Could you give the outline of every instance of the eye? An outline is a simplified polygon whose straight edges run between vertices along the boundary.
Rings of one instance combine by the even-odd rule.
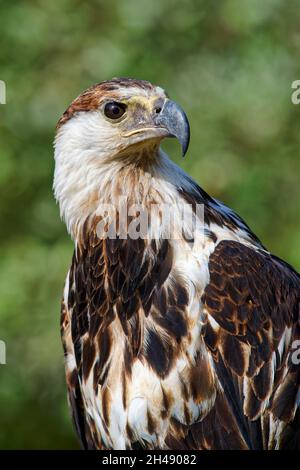
[[[125,113],[126,109],[126,105],[116,102],[110,102],[106,104],[104,108],[104,115],[110,119],[118,119]]]

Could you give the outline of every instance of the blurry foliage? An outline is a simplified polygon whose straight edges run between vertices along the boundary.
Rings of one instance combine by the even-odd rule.
[[[300,108],[291,104],[291,81],[300,78],[299,62],[300,44],[300,5],[298,1],[262,0],[159,0],[89,1],[69,0],[51,1],[35,0],[24,2],[1,0],[0,5],[1,28],[0,77],[7,85],[7,104],[0,107],[0,185],[1,189],[0,212],[0,338],[7,342],[7,366],[0,366],[0,448],[77,448],[66,403],[62,351],[59,334],[59,309],[64,278],[72,255],[72,244],[61,221],[52,194],[53,157],[52,144],[56,121],[72,99],[91,84],[116,76],[128,76],[147,79],[165,88],[185,109],[190,119],[192,135],[189,153],[184,161],[180,160],[178,147],[172,141],[164,144],[171,156],[210,193],[230,205],[243,216],[269,249],[300,268],[300,251],[299,118]]]

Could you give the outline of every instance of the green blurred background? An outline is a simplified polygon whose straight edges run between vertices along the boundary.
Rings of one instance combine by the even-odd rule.
[[[60,299],[65,276],[72,254],[72,244],[61,221],[52,193],[53,161],[52,141],[56,122],[71,100],[91,84],[116,76],[129,76],[149,80],[167,89],[170,95],[184,107],[190,119],[192,136],[190,149],[186,160],[180,160],[178,147],[170,141],[165,146],[172,157],[210,193],[228,204],[244,217],[268,248],[300,269],[300,216],[299,153],[300,143],[299,120],[300,107],[291,103],[291,82],[300,78],[300,2],[280,0],[185,0],[78,1],[74,0],[20,2],[4,0],[0,2],[1,33],[0,78],[7,83],[7,104],[0,107],[0,186],[1,190],[0,209],[0,338],[7,343],[7,365],[0,365],[0,448],[77,448],[65,397],[63,358],[59,334]]]

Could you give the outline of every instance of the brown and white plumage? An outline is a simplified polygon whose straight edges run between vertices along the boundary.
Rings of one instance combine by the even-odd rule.
[[[56,165],[54,187],[62,215],[75,242],[75,250],[63,297],[61,322],[69,400],[76,428],[84,448],[109,449],[272,449],[300,447],[299,366],[291,360],[296,340],[300,339],[299,311],[300,291],[299,275],[288,265],[269,253],[240,218],[229,209],[209,196],[187,175],[168,159],[159,147],[160,142],[169,132],[155,131],[158,121],[156,114],[164,115],[167,98],[163,90],[146,82],[127,79],[113,79],[90,88],[73,102],[59,122],[55,146]],[[179,204],[204,204],[203,236],[191,243],[183,236],[166,240],[162,220],[150,220],[156,229],[155,237],[143,239],[105,239],[98,236],[97,225],[101,219],[98,210],[101,204],[117,204],[123,196],[131,204],[142,204],[145,208],[162,203],[171,205],[177,217],[174,230],[180,229]],[[108,101],[126,103],[126,113],[117,123],[105,118],[103,108]]]

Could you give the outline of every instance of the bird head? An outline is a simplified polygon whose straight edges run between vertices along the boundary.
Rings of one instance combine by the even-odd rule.
[[[116,78],[96,85],[88,89],[75,99],[67,109],[58,122],[55,143],[55,165],[54,188],[56,198],[60,204],[61,213],[69,227],[80,218],[83,212],[91,212],[99,195],[107,182],[114,180],[120,169],[127,168],[127,161],[135,167],[144,166],[149,168],[152,163],[157,162],[162,154],[158,147],[164,137],[177,137],[182,147],[182,154],[186,153],[189,142],[189,125],[186,115],[179,105],[169,99],[163,89],[143,80]]]
[[[103,82],[90,88],[77,97],[65,112],[59,121],[56,141],[58,146],[61,141],[69,140],[69,145],[73,144],[77,149],[94,151],[98,152],[99,157],[106,159],[127,155],[133,153],[134,149],[152,147],[159,144],[164,137],[175,137],[179,140],[184,156],[188,148],[189,140],[189,125],[186,115],[179,105],[169,99],[163,89],[145,81],[139,80],[118,78]]]

